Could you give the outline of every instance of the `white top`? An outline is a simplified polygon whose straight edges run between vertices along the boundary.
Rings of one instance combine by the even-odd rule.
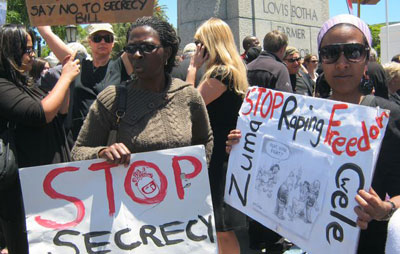
[[[388,232],[386,246],[386,254],[399,254],[400,252],[400,209],[398,209],[393,215],[390,220],[388,226]]]

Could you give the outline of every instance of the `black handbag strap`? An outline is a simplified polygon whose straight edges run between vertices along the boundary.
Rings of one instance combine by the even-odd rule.
[[[120,120],[125,116],[127,101],[127,87],[128,81],[123,81],[122,83],[116,86],[116,98],[117,106],[116,113],[115,113],[117,118],[116,123],[114,127],[117,130],[120,123]]]

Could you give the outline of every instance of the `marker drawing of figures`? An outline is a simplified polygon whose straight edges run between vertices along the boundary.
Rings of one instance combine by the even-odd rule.
[[[295,176],[292,170],[287,178],[281,185],[278,190],[277,195],[275,211],[275,215],[281,220],[285,220],[284,211],[287,210],[288,203],[290,194],[294,186],[295,180]]]
[[[308,223],[312,223],[311,213],[313,208],[317,211],[319,210],[317,201],[319,194],[320,188],[320,184],[319,180],[314,180],[307,197],[306,206],[306,211],[305,222]]]
[[[271,198],[274,187],[276,185],[278,178],[278,173],[280,170],[280,166],[277,164],[273,164],[269,169],[261,168],[260,169],[257,174],[256,179],[256,189],[265,193],[266,193],[268,198]]]

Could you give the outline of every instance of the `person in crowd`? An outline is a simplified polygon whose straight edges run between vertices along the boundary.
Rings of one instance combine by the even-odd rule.
[[[394,62],[400,63],[400,54],[396,54],[396,55],[392,57],[391,61]]]
[[[258,58],[247,65],[248,73],[248,81],[250,86],[259,86],[278,90],[288,92],[293,92],[290,81],[288,71],[285,65],[282,61],[284,55],[288,44],[288,37],[283,33],[275,29],[274,31],[267,33],[264,38],[263,43],[264,51],[262,51]]]
[[[90,106],[96,98],[99,93],[107,86],[113,84],[118,84],[125,80],[128,80],[132,69],[126,55],[122,54],[117,60],[113,61],[110,60],[112,49],[114,45],[114,32],[110,23],[100,23],[98,24],[90,24],[88,27],[88,41],[92,54],[92,60],[82,57],[80,59],[82,66],[82,70],[80,74],[75,80],[72,86],[70,100],[71,102],[66,126],[68,130],[70,145],[75,141],[85,118],[89,110]],[[59,60],[62,61],[66,55],[71,54],[71,49],[56,35],[52,31],[50,26],[39,26],[38,30],[50,48]]]
[[[177,78],[178,78],[185,81],[187,76],[187,71],[192,57],[196,51],[197,46],[196,45],[196,44],[192,42],[186,45],[183,50],[183,61],[178,64],[178,65],[173,67],[171,74],[172,77]],[[195,83],[195,87],[197,87],[198,86],[200,81],[203,76],[205,71],[205,67],[203,65],[196,73]]]
[[[398,170],[400,166],[400,158],[396,154],[400,140],[400,112],[397,105],[380,97],[369,95],[365,96],[360,89],[361,82],[366,71],[372,39],[371,33],[366,23],[360,19],[352,15],[343,14],[332,18],[324,23],[318,35],[319,58],[324,72],[325,79],[331,88],[332,92],[330,99],[342,102],[385,108],[390,110],[389,122],[381,146],[372,181],[372,187],[368,190],[360,190],[355,198],[359,205],[353,209],[357,215],[357,225],[362,229],[358,246],[358,254],[384,253],[387,230],[387,221],[400,205],[400,174]],[[232,145],[236,144],[241,136],[240,130],[234,130],[229,133],[226,149],[229,153]]]
[[[79,73],[80,69],[79,60],[74,60],[74,53],[66,56],[61,76],[51,93],[47,94],[33,84],[28,74],[32,69],[33,61],[35,55],[33,45],[35,45],[33,33],[28,31],[21,25],[6,24],[0,27],[0,114],[0,123],[2,131],[6,128],[9,121],[16,125],[14,131],[18,168],[65,162],[70,161],[70,155],[62,125],[58,115],[67,113],[68,107],[68,92],[70,84]],[[10,254],[28,254],[28,245],[20,182],[18,177],[11,186],[0,192],[2,203],[0,207],[0,222],[5,238],[7,247]]]
[[[260,46],[256,46],[258,47],[252,47],[247,51],[246,56],[244,60],[246,64],[248,64],[257,58],[260,54],[262,50]]]
[[[33,78],[35,83],[37,83],[37,81],[49,71],[50,67],[49,63],[45,60],[42,58],[35,58],[33,62],[31,71],[29,72],[31,77]]]
[[[205,63],[206,67],[205,73],[197,89],[198,89],[206,105],[214,137],[214,146],[209,167],[209,176],[215,219],[219,250],[221,254],[226,253],[233,254],[240,253],[240,247],[234,231],[236,229],[247,227],[246,216],[237,210],[231,207],[224,202],[224,195],[228,158],[225,152],[225,144],[227,135],[231,129],[235,128],[239,111],[243,98],[248,87],[246,72],[246,68],[236,48],[232,32],[228,25],[220,19],[216,18],[211,18],[201,25],[197,30],[194,36],[197,46],[197,51],[191,60],[186,81],[194,86],[195,76],[197,71]]]
[[[359,206],[354,209],[358,217],[357,223],[362,230],[357,253],[384,253],[387,225],[386,221],[396,207],[400,206],[400,175],[398,171],[400,164],[399,157],[395,156],[400,140],[400,111],[396,105],[380,97],[369,95],[365,97],[360,89],[365,72],[368,67],[369,50],[372,44],[372,36],[367,24],[357,17],[350,15],[339,15],[328,20],[322,27],[318,36],[319,54],[327,83],[331,86],[332,92],[330,99],[351,103],[390,109],[389,123],[382,143],[372,182],[372,188],[367,191],[361,189],[356,197]],[[391,198],[386,200],[386,194]]]
[[[387,77],[387,81],[389,94],[389,99],[399,105],[400,105],[400,63],[394,62],[390,62],[392,63],[385,64],[383,67],[385,71]]]
[[[117,86],[109,86],[101,92],[91,107],[82,127],[75,145],[72,150],[72,159],[79,160],[102,158],[113,163],[129,164],[130,154],[135,153],[180,147],[201,144],[205,146],[206,154],[210,156],[213,144],[213,137],[205,105],[198,91],[188,84],[178,79],[171,78],[170,73],[175,63],[175,58],[179,45],[179,40],[173,27],[168,23],[156,17],[143,17],[136,20],[131,26],[127,34],[127,44],[124,49],[134,69],[133,79],[126,82],[126,92],[122,94],[118,92]],[[119,96],[126,96],[126,108],[124,116],[121,118],[116,138],[108,145],[109,135],[117,120],[116,112]]]
[[[304,58],[304,62],[303,64],[307,72],[306,72],[314,83],[315,83],[318,77],[318,73],[316,72],[318,65],[319,59],[318,61],[318,56],[317,56],[313,54],[307,54]]]
[[[244,50],[245,50],[243,54],[239,56],[245,61],[247,53],[250,48],[255,47],[260,47],[260,43],[257,37],[255,36],[247,36],[243,39],[242,44]]]
[[[371,83],[371,87],[373,87],[373,93],[375,96],[379,96],[388,99],[388,89],[387,78],[385,74],[385,71],[382,66],[378,61],[377,63],[377,55],[376,51],[372,48],[371,48],[368,65],[368,71],[367,71],[365,76],[369,81]]]
[[[295,93],[303,95],[313,96],[314,92],[314,87],[313,83],[311,79],[301,68],[301,62],[300,64],[301,59],[299,51],[294,47],[288,46],[286,50],[284,55],[283,60],[286,64],[289,74],[292,88]]]
[[[385,254],[398,254],[400,249],[400,209],[397,209],[396,211],[390,219],[388,225],[388,230],[387,239],[385,247]]]

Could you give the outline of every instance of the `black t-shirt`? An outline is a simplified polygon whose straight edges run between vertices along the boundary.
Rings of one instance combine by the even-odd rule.
[[[227,86],[227,90],[218,98],[207,105],[207,108],[211,126],[213,131],[214,139],[214,144],[213,151],[210,163],[210,168],[215,167],[221,167],[223,163],[227,161],[227,155],[225,151],[225,143],[230,130],[235,129],[239,111],[242,103],[242,96],[235,93],[233,86],[233,81],[230,76],[224,77],[221,75],[221,71],[216,70],[209,78],[214,78],[220,81]]]
[[[79,133],[81,127],[90,107],[100,92],[110,85],[116,85],[125,80],[129,79],[129,77],[122,62],[121,57],[116,60],[111,60],[105,65],[97,68],[93,66],[93,62],[84,58],[80,59],[81,65],[81,70],[80,75],[78,75],[71,86],[71,93],[70,106],[67,124],[67,128],[71,129],[73,141],[75,141]]]
[[[26,167],[66,162],[70,160],[69,151],[66,142],[65,134],[60,116],[56,116],[50,123],[46,123],[45,114],[41,105],[41,100],[47,94],[36,87],[27,87],[21,88],[10,82],[4,79],[0,78],[0,118],[1,124],[10,121],[16,122],[15,137],[17,159],[19,168]]]

